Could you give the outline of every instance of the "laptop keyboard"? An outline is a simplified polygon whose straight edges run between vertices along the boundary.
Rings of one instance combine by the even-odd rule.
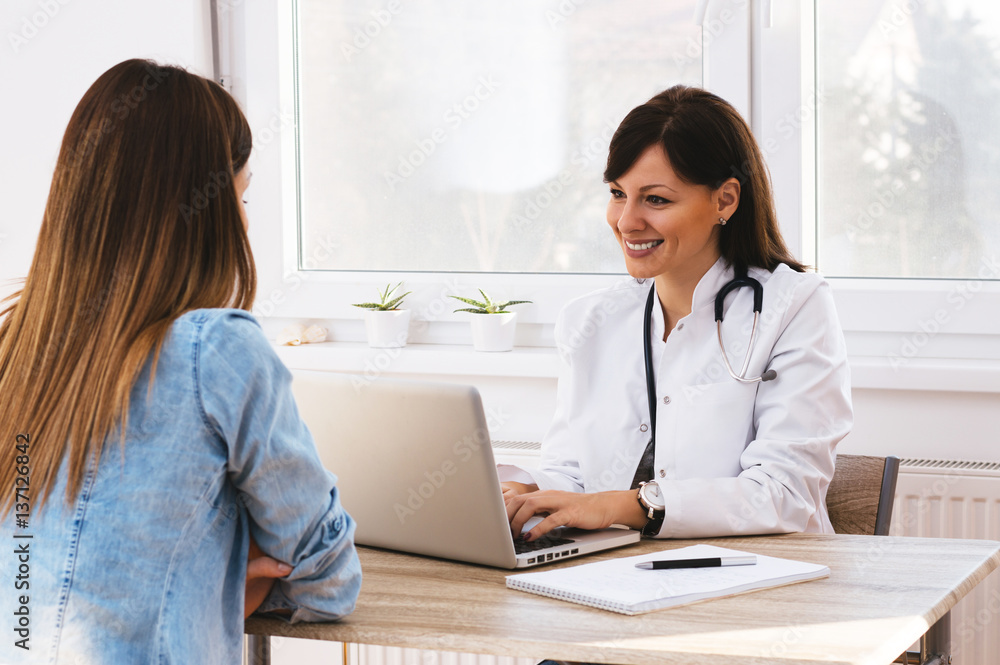
[[[574,542],[572,539],[564,538],[548,535],[544,535],[533,541],[526,541],[521,538],[516,539],[514,543],[516,554],[522,554],[532,552],[542,549],[564,545]]]

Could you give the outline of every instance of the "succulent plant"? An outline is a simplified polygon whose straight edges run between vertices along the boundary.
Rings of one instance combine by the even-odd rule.
[[[353,306],[370,310],[385,311],[397,310],[402,303],[403,299],[412,292],[407,292],[392,299],[392,294],[401,286],[402,281],[395,286],[390,288],[391,285],[387,284],[385,290],[379,290],[380,302],[363,303],[353,304]]]
[[[478,289],[484,301],[479,301],[458,296],[448,296],[474,307],[470,308],[460,308],[453,311],[456,312],[467,312],[479,314],[499,314],[508,313],[506,308],[514,305],[531,303],[533,301],[519,300],[514,300],[503,302],[495,302],[481,289]]]

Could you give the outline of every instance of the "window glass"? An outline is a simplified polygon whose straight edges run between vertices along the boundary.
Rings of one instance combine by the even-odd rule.
[[[322,238],[334,238],[336,247],[320,270],[599,273],[624,273],[624,262],[604,219],[608,192],[601,179],[611,133],[628,110],[674,83],[702,85],[701,28],[693,23],[694,1],[530,0],[473,3],[466,0],[299,0],[296,39],[300,241],[306,247]]]
[[[816,3],[817,85],[817,179],[819,268],[827,275],[893,277],[982,277],[1000,243],[1000,4],[992,0],[887,1],[843,0]]]

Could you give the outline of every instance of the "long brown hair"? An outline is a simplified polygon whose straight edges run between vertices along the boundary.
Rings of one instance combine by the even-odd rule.
[[[31,510],[35,510],[47,499],[64,458],[68,464],[67,505],[79,493],[88,459],[100,456],[106,440],[118,427],[124,442],[131,388],[152,353],[152,377],[161,344],[172,322],[187,310],[231,306],[250,310],[256,287],[256,272],[235,189],[234,176],[247,162],[252,144],[250,129],[235,100],[217,84],[181,69],[144,60],[128,60],[109,69],[88,89],[72,115],[61,146],[32,264],[23,286],[0,315],[0,486],[7,489],[0,501],[0,519],[12,508],[17,455],[15,438],[28,436]]]
[[[805,266],[796,260],[786,248],[778,226],[767,168],[750,129],[735,108],[719,97],[702,89],[678,85],[665,90],[629,112],[612,137],[604,178],[605,182],[616,181],[628,171],[648,148],[657,144],[662,146],[673,170],[683,181],[716,189],[729,178],[737,178],[741,187],[738,207],[725,226],[720,227],[719,244],[720,254],[738,273],[753,265],[773,271],[779,263],[785,263],[795,270],[804,272]]]

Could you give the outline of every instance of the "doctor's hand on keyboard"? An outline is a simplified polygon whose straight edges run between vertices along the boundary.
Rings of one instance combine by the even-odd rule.
[[[537,485],[531,484],[527,484],[511,481],[501,482],[502,491],[505,501],[516,496],[533,492],[538,491]]]
[[[593,493],[584,493],[550,490],[544,490],[510,496],[505,492],[504,498],[513,536],[516,540],[530,518],[542,515],[542,520],[523,534],[524,539],[530,542],[561,526],[566,526],[592,530],[608,527],[614,524],[622,524],[638,530],[644,527],[648,518],[639,501],[635,490],[610,491]]]

